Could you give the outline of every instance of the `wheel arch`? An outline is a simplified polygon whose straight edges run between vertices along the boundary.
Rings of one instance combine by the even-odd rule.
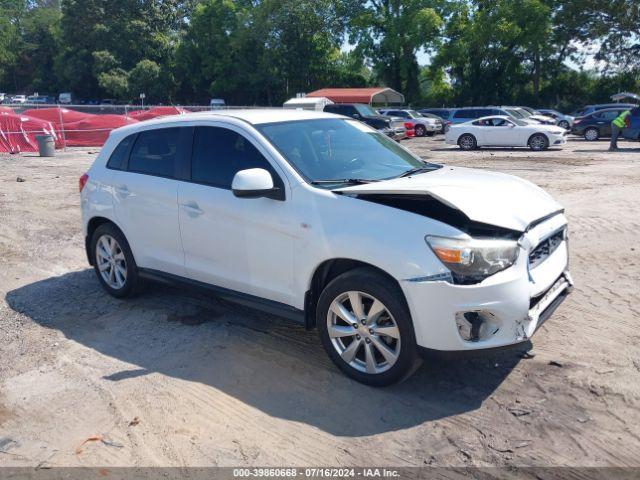
[[[531,146],[530,145],[532,138],[539,135],[544,137],[546,140],[548,146],[550,146],[550,140],[548,136],[543,132],[536,132],[532,134],[531,134],[528,139],[527,142],[527,146]]]
[[[91,240],[96,229],[102,225],[107,224],[111,224],[120,231],[125,238],[127,237],[122,230],[112,219],[105,217],[99,216],[95,216],[90,219],[87,224],[87,234],[85,238],[85,248],[88,262],[92,267],[94,264],[94,256],[91,250]]]
[[[304,301],[305,325],[306,329],[312,329],[316,326],[315,313],[318,300],[325,287],[334,279],[346,272],[359,268],[367,268],[372,270],[388,279],[396,285],[403,296],[403,300],[406,302],[402,289],[397,279],[381,268],[372,264],[358,260],[347,258],[332,258],[324,261],[317,266],[312,275],[306,292]]]

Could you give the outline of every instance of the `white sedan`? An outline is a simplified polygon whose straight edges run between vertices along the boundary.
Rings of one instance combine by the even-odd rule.
[[[452,145],[457,145],[464,150],[472,150],[481,147],[495,146],[502,147],[528,147],[536,151],[546,150],[550,146],[558,146],[566,143],[567,131],[560,127],[554,125],[532,124],[509,116],[487,116],[476,120],[451,126],[445,136],[445,143]]]

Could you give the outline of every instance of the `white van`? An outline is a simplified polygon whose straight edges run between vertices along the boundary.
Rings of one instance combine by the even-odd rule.
[[[72,93],[69,92],[59,93],[58,102],[61,104],[70,104],[73,102],[73,98]]]

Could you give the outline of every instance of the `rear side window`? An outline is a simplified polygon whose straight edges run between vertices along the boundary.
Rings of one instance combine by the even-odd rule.
[[[128,170],[133,172],[165,177],[173,177],[176,169],[176,163],[180,132],[180,128],[166,128],[143,131],[139,134],[132,151],[129,159]]]
[[[454,117],[455,118],[474,118],[472,114],[473,114],[473,110],[459,110],[455,112]]]
[[[118,170],[124,169],[126,162],[126,157],[129,152],[131,145],[135,138],[135,134],[127,137],[120,142],[116,147],[112,153],[107,163],[107,168]]]
[[[327,112],[339,114],[343,114],[345,109],[343,106],[339,105],[327,105],[324,107],[324,111]]]
[[[274,185],[278,186],[279,177],[275,173],[274,169],[254,145],[241,135],[229,129],[216,127],[196,127],[194,132],[191,179],[196,182],[226,189],[231,189],[232,180],[236,173],[241,170],[255,168],[261,168],[270,172],[274,180]]]

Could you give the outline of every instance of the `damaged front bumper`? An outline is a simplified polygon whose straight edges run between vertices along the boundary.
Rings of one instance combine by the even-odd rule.
[[[568,242],[565,236],[561,243],[545,258],[544,262],[532,268],[528,254],[532,251],[531,247],[525,248],[513,267],[489,277],[479,284],[469,285],[454,284],[437,277],[427,277],[404,280],[401,284],[411,311],[418,345],[427,349],[450,351],[475,350],[502,347],[527,341],[551,315],[572,289],[573,281],[568,270]],[[557,224],[562,219],[556,219],[548,225],[526,235],[536,246],[557,233]],[[545,230],[545,234],[539,235],[541,230]]]

